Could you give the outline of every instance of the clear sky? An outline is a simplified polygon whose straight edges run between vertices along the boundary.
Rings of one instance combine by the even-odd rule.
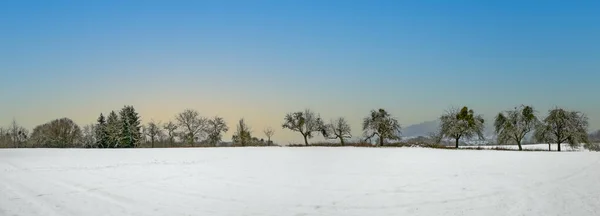
[[[399,1],[310,1],[306,0],[286,1],[128,1],[114,0],[92,1],[8,1],[0,1],[0,126],[7,126],[13,118],[31,130],[36,125],[61,117],[69,117],[81,125],[93,123],[99,114],[133,104],[146,123],[151,119],[165,122],[185,108],[197,109],[204,116],[220,115],[226,119],[232,129],[224,138],[229,141],[237,119],[244,117],[258,136],[266,125],[276,129],[275,140],[283,144],[300,141],[300,135],[281,130],[284,113],[311,108],[327,119],[343,116],[351,122],[354,136],[360,135],[360,121],[372,108],[386,108],[405,126],[435,119],[448,108],[467,105],[490,120],[498,112],[522,104],[532,104],[544,115],[553,105],[583,111],[590,117],[591,129],[600,129],[600,1]]]

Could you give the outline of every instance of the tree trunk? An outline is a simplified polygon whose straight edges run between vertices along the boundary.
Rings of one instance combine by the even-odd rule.
[[[341,145],[344,146],[345,145],[343,137],[340,137]]]
[[[558,150],[560,153],[561,149],[561,144],[562,143],[558,142]]]
[[[455,141],[455,148],[458,149],[459,147],[459,139],[461,138],[456,138]]]
[[[517,141],[518,147],[519,147],[519,151],[522,151],[522,148],[521,141]]]
[[[552,144],[548,143],[549,149],[550,152],[551,150],[551,145]]]
[[[152,148],[154,148],[154,140],[151,141]]]
[[[306,146],[308,146],[307,135],[305,135],[303,134],[305,145]]]
[[[384,140],[380,135],[379,140],[379,145],[380,147],[384,145]]]

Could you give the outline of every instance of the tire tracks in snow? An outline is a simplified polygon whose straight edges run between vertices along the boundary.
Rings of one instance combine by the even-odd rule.
[[[9,178],[0,179],[0,184],[2,184],[3,194],[11,194],[15,197],[7,197],[7,201],[0,204],[0,208],[3,208],[3,205],[18,206],[17,212],[12,212],[12,214],[17,215],[33,215],[56,216],[63,216],[55,209],[59,206],[52,200],[42,199],[39,193],[24,185],[19,181],[15,181]],[[13,207],[7,210],[7,211],[16,209]]]

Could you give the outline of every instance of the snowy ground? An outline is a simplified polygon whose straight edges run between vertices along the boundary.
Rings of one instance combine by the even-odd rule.
[[[209,215],[213,216],[268,215],[276,216],[323,215],[329,216],[368,215],[511,215],[557,215],[600,216],[600,154],[591,152],[544,152],[466,151],[415,148],[327,148],[323,147],[289,148],[266,148],[139,149],[112,150],[58,149],[0,149],[0,215],[50,216],[150,215]]]

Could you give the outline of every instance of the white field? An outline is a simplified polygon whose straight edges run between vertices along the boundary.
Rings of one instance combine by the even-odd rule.
[[[49,216],[163,215],[167,216],[184,215],[239,216],[243,215],[280,216],[321,215],[325,216],[442,215],[485,215],[596,216],[600,215],[600,153],[588,152],[532,152],[449,150],[414,148],[342,148],[311,147],[301,148],[267,147],[261,148],[139,149],[104,150],[92,149],[0,149],[0,215]]]

